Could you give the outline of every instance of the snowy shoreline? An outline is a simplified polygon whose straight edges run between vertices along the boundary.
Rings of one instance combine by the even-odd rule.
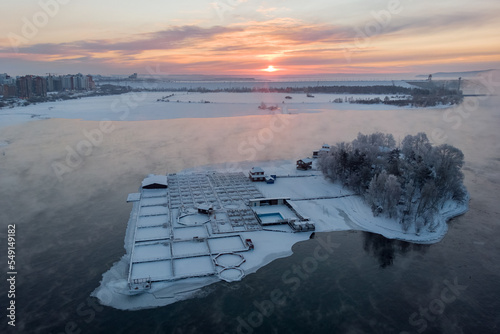
[[[370,223],[367,224],[366,220],[360,220],[355,222],[362,230],[373,233],[379,234],[389,239],[393,239],[408,242],[419,244],[433,244],[442,240],[445,236],[448,230],[448,226],[447,223],[452,219],[462,215],[469,211],[469,205],[468,205],[470,198],[468,192],[463,203],[453,202],[455,201],[448,201],[445,206],[435,216],[435,222],[437,226],[434,233],[425,233],[418,234],[414,233],[410,233],[389,229],[388,227],[375,224],[369,225]]]
[[[468,211],[469,194],[463,203],[446,202],[435,219],[435,227],[433,231],[425,230],[418,234],[403,231],[401,225],[393,219],[382,217],[373,217],[371,210],[361,197],[351,193],[339,185],[326,180],[319,171],[297,171],[292,161],[267,161],[265,162],[246,162],[232,165],[231,172],[240,171],[247,173],[249,167],[258,164],[270,174],[279,174],[276,183],[271,185],[265,183],[255,182],[258,188],[267,198],[288,197],[295,208],[316,223],[316,232],[326,232],[356,230],[380,234],[387,238],[422,244],[436,243],[443,239],[448,230],[447,221]],[[125,246],[126,254],[104,274],[100,285],[91,295],[98,298],[102,304],[119,309],[130,310],[159,307],[203,294],[202,288],[221,280],[213,276],[183,279],[171,282],[154,283],[149,292],[131,296],[126,294],[128,287],[127,279],[139,206],[134,203],[125,235]],[[244,254],[246,261],[241,267],[246,276],[277,259],[291,255],[293,244],[310,239],[311,233],[283,233],[264,230],[255,232],[240,232],[242,238],[252,238],[256,249]],[[215,166],[206,166],[183,171],[177,174],[201,173],[219,169]],[[320,198],[308,200],[293,200],[299,196],[303,198]],[[308,177],[295,177],[304,175],[308,173]],[[289,175],[280,179],[279,175]],[[221,163],[218,167],[225,166]]]
[[[381,104],[331,103],[336,99],[344,99],[356,96],[356,98],[373,98],[378,96],[383,99],[386,95],[361,94],[316,94],[314,99],[302,94],[268,93],[194,93],[176,92],[169,103],[160,101],[168,92],[132,92],[120,95],[93,96],[74,100],[38,103],[20,107],[10,108],[0,108],[0,128],[37,120],[56,119],[79,119],[89,121],[109,120],[114,121],[134,121],[157,120],[187,118],[209,118],[283,114],[319,113],[327,111],[362,110],[424,110],[449,108],[451,106],[443,105],[433,107],[421,108],[407,106],[403,107]],[[261,103],[278,108],[275,110],[264,110],[257,108]],[[287,95],[292,96],[293,100],[286,100]]]

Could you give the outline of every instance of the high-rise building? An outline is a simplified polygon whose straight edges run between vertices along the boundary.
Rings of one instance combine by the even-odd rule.
[[[39,76],[35,77],[31,75],[26,75],[17,79],[16,83],[17,93],[19,98],[28,99],[34,97],[34,96],[45,97],[47,96],[47,79]]]
[[[53,77],[52,78],[52,84],[53,86],[51,91],[55,91],[58,92],[63,90],[62,83],[62,77],[60,76],[55,76]]]
[[[65,90],[74,90],[74,83],[73,76],[71,75],[66,75],[62,77],[62,89]]]
[[[84,87],[84,81],[83,76],[81,73],[77,73],[79,74],[73,76],[74,85],[73,89],[76,90],[82,90]]]
[[[36,96],[45,97],[47,96],[47,83],[46,79],[38,76],[33,79],[33,90]]]
[[[51,92],[54,91],[54,76],[53,76],[49,74],[49,76],[47,78],[47,91]]]
[[[17,90],[15,85],[5,84],[4,83],[2,88],[3,93],[3,97],[6,98],[16,97],[17,95]]]
[[[16,95],[21,98],[28,99],[35,96],[46,97],[48,92],[68,90],[70,91],[77,90],[94,90],[96,86],[91,75],[84,75],[79,73],[75,75],[71,75],[55,76],[50,74],[46,77],[28,75],[19,77],[15,81],[6,74],[0,74],[0,93],[9,91],[8,95],[11,96]],[[14,92],[4,87],[3,85],[10,82],[10,86],[14,85]],[[7,83],[2,84],[4,81]]]
[[[18,95],[20,98],[27,99],[31,98],[33,95],[33,79],[31,75],[27,75],[22,77],[18,78],[17,82],[17,87]]]
[[[95,82],[93,81],[93,77],[91,75],[87,75],[85,78],[85,87],[83,87],[87,90],[94,90],[95,88]]]
[[[11,85],[15,84],[15,79],[10,76],[6,73],[2,73],[4,74],[0,74],[0,85],[7,84],[7,85]]]

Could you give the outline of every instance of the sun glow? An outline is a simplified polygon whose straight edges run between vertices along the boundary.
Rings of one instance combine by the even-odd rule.
[[[278,71],[278,69],[271,65],[269,65],[268,68],[264,69],[263,71],[269,72],[273,72]]]

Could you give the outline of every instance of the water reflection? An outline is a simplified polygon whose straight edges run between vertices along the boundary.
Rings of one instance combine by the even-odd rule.
[[[417,253],[425,254],[430,246],[428,245],[416,244],[398,240],[388,239],[381,235],[368,232],[363,232],[363,249],[369,254],[373,255],[378,261],[381,268],[384,268],[392,265],[397,255],[404,255],[412,251],[419,252]]]

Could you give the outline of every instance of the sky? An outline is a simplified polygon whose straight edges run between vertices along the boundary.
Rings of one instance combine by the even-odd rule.
[[[307,1],[289,0],[191,0],[177,1],[155,0],[127,1],[121,0],[1,0],[0,8],[2,14],[0,41],[0,72],[15,75],[55,73],[113,74],[152,73],[169,75],[180,74],[232,75],[247,77],[286,75],[293,76],[327,74],[425,74],[437,72],[457,72],[500,68],[500,1],[496,0],[311,0]]]

